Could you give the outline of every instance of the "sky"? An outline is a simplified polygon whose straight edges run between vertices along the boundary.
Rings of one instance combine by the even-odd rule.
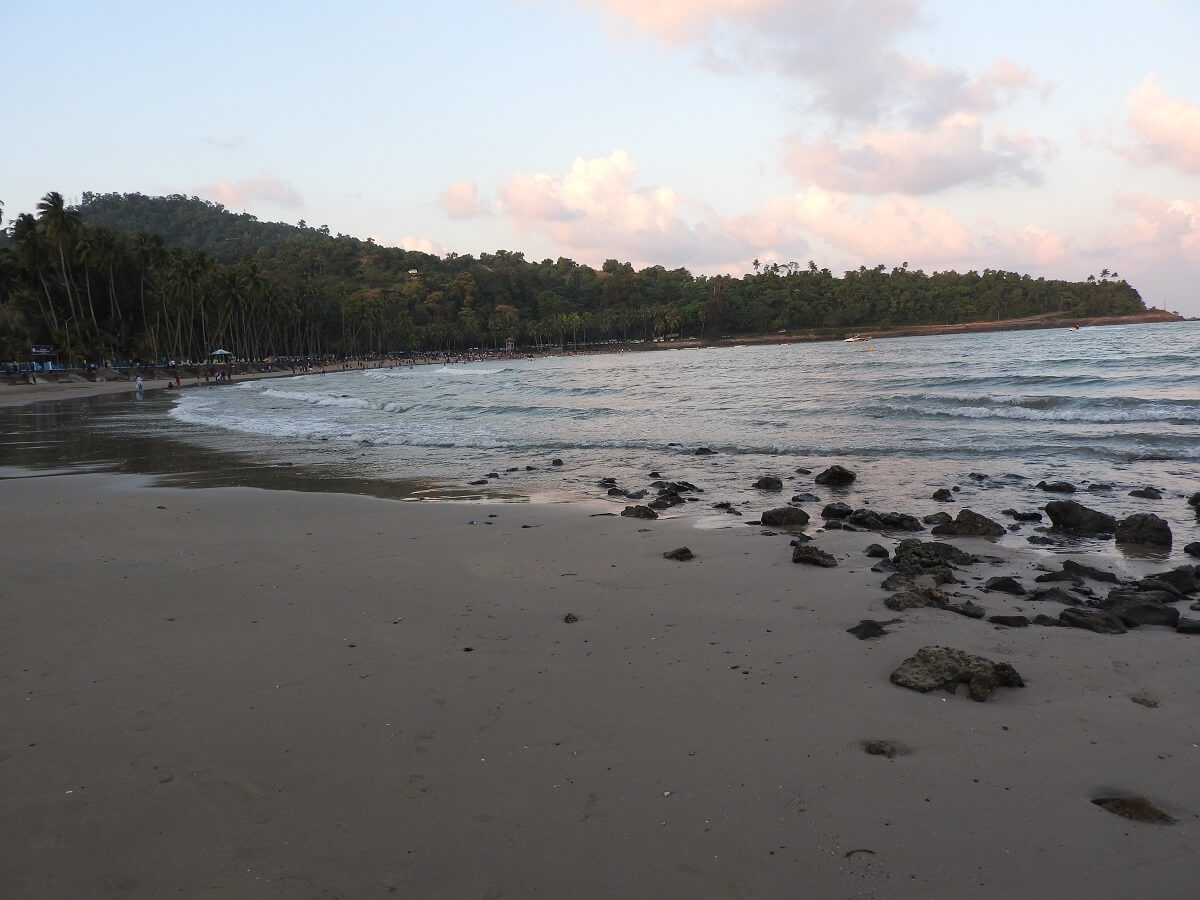
[[[1109,269],[1138,288],[1147,304],[1200,317],[1200,0],[632,0],[491,0],[290,2],[96,2],[0,0],[0,60],[7,84],[0,97],[0,194],[6,223],[53,190],[76,202],[84,191],[196,195],[267,220],[328,226],[331,231],[438,254],[520,251],[531,261],[563,256],[598,267],[607,259],[737,276],[760,263],[814,262],[833,271],[904,263],[927,272],[992,268],[1077,281]]]

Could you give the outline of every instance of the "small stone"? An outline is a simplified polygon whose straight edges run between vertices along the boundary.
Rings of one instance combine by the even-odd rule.
[[[843,466],[835,464],[817,475],[815,478],[815,483],[824,485],[835,486],[844,486],[849,484],[856,480],[856,473],[843,467]]]
[[[883,626],[899,622],[900,620],[895,619],[882,622],[870,619],[864,619],[857,625],[851,628],[847,629],[847,632],[854,635],[861,640],[865,640],[886,635],[890,633]]]
[[[1092,799],[1092,802],[1109,812],[1122,817],[1136,821],[1153,824],[1173,824],[1177,821],[1144,797],[1112,797]]]
[[[1130,698],[1133,702],[1148,708],[1158,708],[1158,702],[1152,698],[1142,695],[1135,695]]]
[[[627,517],[645,519],[657,519],[658,515],[655,511],[647,506],[642,505],[626,506],[620,516]]]
[[[551,462],[551,466],[563,466],[563,460],[560,458],[554,458]]]
[[[907,749],[890,741],[878,740],[868,740],[862,742],[862,747],[865,752],[871,755],[882,756],[886,758],[891,759],[898,755],[903,755],[907,753]]]
[[[679,561],[687,561],[694,558],[694,553],[686,546],[662,553],[664,558]]]
[[[832,555],[815,547],[807,545],[798,545],[793,548],[792,562],[807,564],[830,568],[837,566],[837,561]]]
[[[988,618],[989,622],[995,624],[1008,627],[1026,627],[1030,624],[1030,620],[1026,617],[1022,615],[994,615]]]
[[[714,451],[707,447],[698,447],[695,451],[695,455],[713,455]]]
[[[579,621],[578,617],[572,613],[567,613],[564,617],[563,621],[567,624],[571,624],[575,623]]]
[[[1010,576],[998,576],[987,579],[984,585],[985,590],[1002,592],[1017,595],[1024,595],[1026,592],[1022,585],[1014,578]]]
[[[880,558],[885,559],[889,557],[889,551],[879,544],[874,543],[867,546],[864,550],[864,555],[870,558]]]
[[[954,495],[949,489],[942,488],[935,491],[932,497],[933,500],[941,502],[949,502],[954,499]]]
[[[781,478],[774,476],[763,476],[755,481],[753,487],[760,490],[773,491],[778,491],[782,490],[783,484]]]

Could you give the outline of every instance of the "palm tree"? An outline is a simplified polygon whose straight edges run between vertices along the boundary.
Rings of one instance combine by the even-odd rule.
[[[59,262],[72,319],[78,321],[71,272],[66,257],[66,248],[81,229],[82,224],[77,212],[66,207],[62,195],[57,192],[48,192],[37,205],[38,219],[47,237],[57,245]]]

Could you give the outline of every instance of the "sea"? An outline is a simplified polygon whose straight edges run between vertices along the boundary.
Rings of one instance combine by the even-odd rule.
[[[1200,538],[1195,512],[1185,502],[1200,486],[1200,322],[1179,323],[980,333],[569,355],[348,370],[137,395],[125,394],[0,410],[0,464],[59,470],[96,469],[141,472],[173,485],[232,485],[361,493],[407,501],[585,502],[614,513],[632,502],[608,489],[654,491],[654,481],[686,481],[700,489],[663,515],[694,517],[699,527],[736,527],[793,498],[815,518],[826,501],[922,515],[968,507],[1010,524],[1002,509],[1035,510],[1056,497],[1036,487],[1038,481],[1069,481],[1080,489],[1074,499],[1117,516],[1153,511],[1170,521],[1178,547]],[[857,473],[856,482],[839,490],[814,484],[815,475],[835,462]],[[783,479],[783,492],[757,490],[753,483],[764,474]],[[1019,545],[1035,534],[1036,524],[1015,529],[1004,541]],[[1128,491],[1150,485],[1162,491],[1161,501],[1132,497]],[[938,487],[953,490],[949,504],[931,499]],[[740,517],[713,507],[727,501]]]

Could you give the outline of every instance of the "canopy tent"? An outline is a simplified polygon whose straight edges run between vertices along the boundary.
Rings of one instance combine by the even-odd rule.
[[[213,351],[209,356],[218,357],[233,356],[232,352],[224,349],[218,349]]]

